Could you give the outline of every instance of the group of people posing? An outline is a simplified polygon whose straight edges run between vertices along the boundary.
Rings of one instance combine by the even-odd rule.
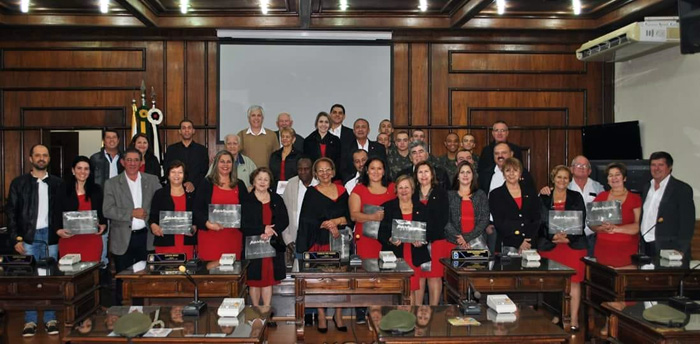
[[[695,220],[691,187],[669,175],[674,161],[668,153],[658,151],[650,156],[652,179],[641,196],[625,189],[626,167],[616,162],[606,168],[609,190],[590,178],[591,164],[584,156],[576,156],[569,167],[561,165],[553,168],[549,185],[537,190],[521,159],[521,148],[507,141],[509,127],[502,120],[495,123],[491,131],[494,141],[485,146],[479,156],[475,154],[474,136],[450,134],[444,139],[448,154],[437,158],[430,155],[421,130],[394,132],[390,120],[380,122],[379,143],[368,139],[370,123],[362,118],[355,121],[352,129],[344,126],[345,108],[335,103],[329,113],[318,113],[314,131],[304,139],[295,132],[289,113],[277,117],[278,132],[263,127],[263,108],[252,105],[248,110],[249,128],[225,136],[225,147],[210,160],[207,148],[193,141],[195,129],[190,120],[180,122],[181,141],[168,147],[161,165],[155,158],[146,135],[136,135],[127,149],[121,152],[117,131],[103,131],[104,148],[90,157],[77,156],[65,181],[46,173],[50,159],[48,147],[36,144],[30,151],[31,172],[16,178],[11,185],[6,210],[8,227],[17,252],[42,257],[48,242],[50,256],[80,253],[84,261],[102,261],[106,267],[108,250],[118,273],[145,259],[148,253],[185,253],[189,259],[195,255],[204,260],[218,260],[222,253],[234,253],[245,259],[244,237],[257,235],[276,241],[277,257],[250,260],[247,278],[252,305],[270,305],[273,286],[286,277],[285,257],[309,251],[329,251],[331,237],[337,237],[345,226],[353,229],[357,253],[362,259],[378,258],[380,251],[388,250],[403,258],[414,271],[410,284],[412,304],[421,305],[427,288],[429,305],[439,304],[444,272],[440,261],[455,248],[467,249],[483,241],[492,253],[538,249],[541,255],[577,270],[572,280],[572,325],[577,328],[584,255],[592,255],[605,264],[616,266],[631,264],[630,255],[637,252],[642,228],[644,248],[652,254],[666,247],[688,254]],[[582,235],[550,234],[547,221],[549,211],[578,210],[585,212],[587,202],[615,200],[622,202],[622,223],[587,227]],[[63,211],[97,210],[100,225],[97,234],[76,235],[61,226]],[[160,211],[192,211],[194,232],[190,235],[165,235],[159,224]],[[426,241],[404,242],[392,238],[392,220],[420,221],[426,224]],[[209,204],[241,204],[240,228],[227,228],[209,218]],[[37,312],[26,312],[24,334],[30,336],[36,332]],[[43,312],[48,333],[57,333],[55,313]],[[377,235],[364,234],[363,223],[380,222]],[[322,308],[318,318],[318,330],[324,333],[328,327]],[[334,325],[342,331],[345,327],[337,310]],[[382,206],[377,212],[365,213],[365,205]],[[117,302],[121,302],[121,287],[117,281]],[[364,313],[359,313],[357,321],[364,322]]]

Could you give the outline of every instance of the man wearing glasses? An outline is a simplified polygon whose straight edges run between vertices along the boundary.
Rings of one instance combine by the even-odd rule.
[[[579,155],[574,158],[571,163],[571,169],[573,176],[568,188],[581,194],[586,204],[592,202],[598,194],[604,190],[604,186],[598,182],[590,178],[589,177],[592,171],[589,160],[585,156]],[[585,232],[588,242],[588,255],[592,257],[597,235],[587,226],[585,228]]]
[[[502,120],[498,120],[493,124],[491,133],[494,140],[488,145],[484,147],[479,157],[478,173],[480,173],[484,171],[493,170],[495,163],[493,160],[494,152],[494,148],[496,144],[504,142],[508,144],[513,154],[513,157],[516,158],[522,162],[522,150],[519,146],[509,142],[507,142],[509,131],[507,123]]]

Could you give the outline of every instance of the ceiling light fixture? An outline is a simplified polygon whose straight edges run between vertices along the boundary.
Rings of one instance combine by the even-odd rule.
[[[187,14],[188,12],[189,4],[189,0],[180,0],[180,12],[183,14]]]
[[[348,3],[347,0],[340,0],[340,10],[342,11],[346,11],[348,7]]]
[[[260,2],[261,12],[266,15],[267,13],[268,15],[269,5],[269,0],[260,0]]]
[[[21,0],[20,7],[21,12],[24,13],[28,13],[29,9],[29,0]]]
[[[580,15],[581,13],[581,1],[579,0],[574,0],[572,1],[573,13],[576,15]]]
[[[419,6],[418,8],[423,12],[427,11],[428,7],[427,0],[420,0],[419,2]]]
[[[505,0],[496,0],[498,14],[501,15],[503,15],[505,12]]]
[[[105,14],[109,12],[109,0],[100,0],[100,11]]]

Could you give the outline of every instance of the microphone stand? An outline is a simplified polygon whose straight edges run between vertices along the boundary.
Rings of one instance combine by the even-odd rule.
[[[189,273],[185,267],[186,266],[180,266],[179,271],[184,273],[187,278],[194,286],[194,300],[187,305],[183,307],[182,314],[184,316],[192,316],[197,317],[206,309],[207,305],[204,301],[199,300],[198,287],[197,283]]]
[[[40,243],[44,245],[45,252],[45,256],[42,258],[37,260],[37,266],[46,267],[48,267],[52,265],[56,262],[55,258],[51,257],[49,253],[49,245],[46,241],[40,240],[34,240],[35,243]]]
[[[198,244],[193,245],[193,254],[192,258],[186,261],[185,265],[187,269],[191,269],[195,271],[200,270],[198,269],[202,266],[202,262],[201,260],[198,256]]]
[[[700,263],[698,263],[682,276],[680,280],[679,287],[679,296],[670,297],[668,301],[669,305],[687,314],[695,314],[700,313],[700,305],[693,300],[683,295],[684,293],[684,279],[694,272],[695,268],[700,267]]]
[[[641,252],[642,251],[642,247],[644,240],[644,236],[654,229],[658,223],[659,222],[657,222],[643,233],[640,238],[641,239],[638,245],[638,253],[631,256],[632,261],[636,263],[637,264],[648,264],[652,262],[652,257],[646,254]]]
[[[462,300],[460,303],[460,307],[462,308],[463,314],[468,315],[481,315],[481,307],[479,303],[473,299],[473,297],[479,299],[481,296],[480,292],[476,290],[476,289],[471,282],[472,281],[468,281],[468,287],[467,300]]]

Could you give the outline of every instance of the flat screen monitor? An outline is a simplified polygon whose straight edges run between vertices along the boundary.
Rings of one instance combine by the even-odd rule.
[[[692,54],[700,52],[700,0],[678,0],[678,9],[680,25],[681,42],[680,43],[682,54]]]
[[[605,174],[605,170],[610,163],[615,162],[623,163],[627,169],[627,178],[625,184],[625,186],[629,191],[641,194],[642,188],[644,184],[649,183],[652,178],[651,176],[649,160],[590,160],[592,172],[590,178],[599,182],[604,186],[606,190],[610,189],[607,180],[607,175]]]
[[[631,121],[608,124],[587,126],[583,128],[582,132],[583,154],[590,160],[631,160],[642,159],[642,152],[639,123],[638,121]]]

